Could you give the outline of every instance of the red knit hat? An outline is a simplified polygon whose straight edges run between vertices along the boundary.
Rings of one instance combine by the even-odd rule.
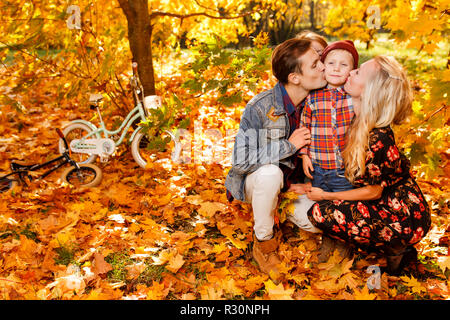
[[[325,48],[321,56],[321,61],[324,62],[327,55],[327,54],[333,50],[340,49],[346,50],[346,51],[350,52],[353,58],[354,62],[354,69],[358,68],[359,56],[357,51],[352,41],[348,40],[344,40],[340,41],[337,41],[332,43]]]

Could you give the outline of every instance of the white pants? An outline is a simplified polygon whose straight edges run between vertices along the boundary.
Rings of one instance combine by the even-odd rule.
[[[246,201],[252,204],[254,219],[254,230],[256,238],[261,241],[271,239],[273,235],[274,215],[278,201],[278,196],[283,185],[283,172],[277,165],[269,164],[261,167],[257,170],[246,177],[245,184],[245,191]],[[307,216],[307,212],[315,202],[307,198],[307,195],[300,195],[298,199],[294,202],[295,208],[294,215],[288,215],[287,218],[303,230],[316,233],[321,231],[312,225]]]

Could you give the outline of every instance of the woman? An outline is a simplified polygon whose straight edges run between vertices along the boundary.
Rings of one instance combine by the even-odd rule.
[[[324,234],[356,246],[380,250],[385,253],[387,260],[387,271],[391,274],[398,274],[413,259],[417,258],[417,253],[413,245],[420,241],[429,230],[431,222],[429,208],[420,189],[409,171],[410,164],[406,157],[400,153],[396,145],[391,124],[398,124],[405,120],[411,111],[412,95],[410,86],[405,73],[400,64],[393,58],[386,56],[379,56],[362,64],[360,68],[351,72],[344,88],[352,97],[356,115],[349,131],[346,147],[343,153],[346,176],[356,189],[339,192],[325,192],[318,188],[311,188],[307,195],[312,200],[319,201],[308,210],[308,217],[314,226],[322,230]]]
[[[297,35],[296,34],[296,38],[301,39],[306,39],[311,41],[311,47],[321,56],[324,50],[327,46],[328,44],[325,38],[322,36],[314,32],[308,30],[304,30],[306,31],[303,31]]]

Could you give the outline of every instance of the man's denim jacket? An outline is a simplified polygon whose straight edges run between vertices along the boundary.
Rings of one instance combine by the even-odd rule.
[[[283,103],[281,88],[279,82],[275,87],[259,94],[249,101],[243,112],[240,122],[240,126],[235,139],[232,156],[232,166],[228,173],[225,183],[225,187],[235,199],[245,201],[245,195],[244,188],[246,176],[266,164],[283,164],[294,170],[294,166],[290,157],[295,154],[298,149],[288,141],[290,129],[289,119]]]

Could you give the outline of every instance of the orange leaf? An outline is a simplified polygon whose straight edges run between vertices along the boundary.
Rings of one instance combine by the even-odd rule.
[[[373,293],[369,293],[369,290],[367,286],[363,286],[365,287],[360,291],[356,289],[354,291],[354,296],[355,300],[375,300],[377,297],[377,295]]]
[[[112,270],[112,266],[104,260],[104,257],[99,253],[95,253],[94,256],[94,273],[97,275],[104,275],[111,270]]]
[[[292,300],[292,294],[294,293],[295,289],[296,288],[291,288],[285,289],[283,285],[283,283],[276,285],[271,281],[273,280],[269,280],[265,282],[264,282],[266,290],[268,295],[271,300]]]
[[[181,268],[185,261],[182,255],[177,253],[169,262],[165,268],[174,273],[175,273]]]

